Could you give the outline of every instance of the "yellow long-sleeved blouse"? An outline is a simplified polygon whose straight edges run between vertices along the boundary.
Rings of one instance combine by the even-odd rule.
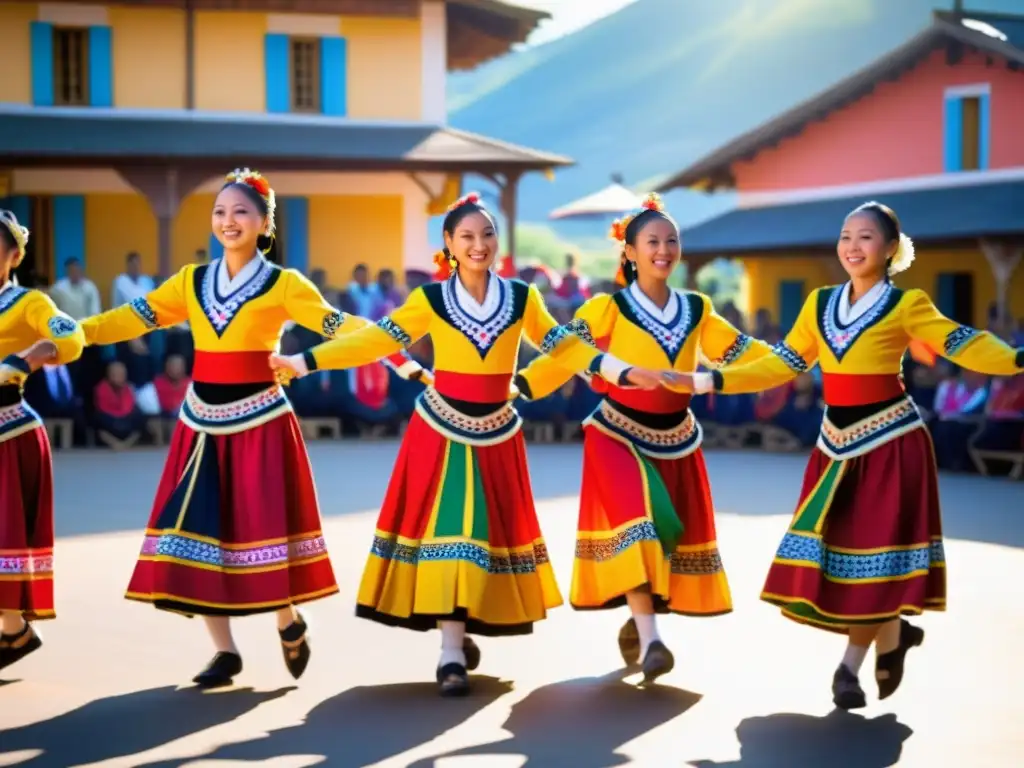
[[[598,294],[579,307],[574,320],[603,349],[626,364],[658,370],[671,369],[688,372],[695,370],[700,361],[714,367],[757,360],[769,354],[769,346],[742,333],[714,311],[710,297],[696,292],[672,291],[668,304],[661,311],[633,284],[613,294]],[[561,387],[573,373],[553,357],[539,357],[523,369],[516,381],[526,395],[535,399],[543,398]]]
[[[80,356],[85,345],[85,338],[81,326],[73,319],[59,310],[48,295],[39,291],[8,283],[0,289],[0,360],[16,355],[36,342],[43,339],[51,340],[57,348],[56,363],[65,364],[72,362]]]
[[[559,325],[546,308],[542,296],[534,285],[491,275],[486,303],[492,307],[487,318],[469,310],[457,277],[423,286],[413,291],[403,305],[377,323],[308,350],[304,356],[307,370],[357,367],[403,349],[425,335],[430,335],[434,349],[434,368],[438,391],[443,391],[446,382],[457,381],[450,374],[459,374],[458,385],[445,394],[482,402],[485,398],[465,394],[474,387],[471,382],[489,380],[498,384],[486,387],[495,403],[507,397],[509,383],[517,361],[520,342],[524,336],[544,353],[551,355],[571,371],[596,370],[602,356],[579,323]]]
[[[911,340],[918,340],[959,366],[990,375],[1016,375],[1024,365],[1024,350],[1014,349],[990,333],[959,324],[942,315],[925,292],[919,289],[903,290],[888,282],[871,308],[847,325],[841,322],[839,309],[843,286],[833,286],[817,289],[810,294],[786,339],[773,347],[774,354],[754,362],[713,371],[715,390],[725,393],[756,392],[776,387],[807,371],[817,362],[825,375],[834,374],[859,375],[900,374],[902,360]]]

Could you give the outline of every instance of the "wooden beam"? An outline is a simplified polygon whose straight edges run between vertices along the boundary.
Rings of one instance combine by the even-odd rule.
[[[315,14],[381,16],[388,17],[418,18],[420,0],[112,0],[106,5],[136,7],[185,8],[190,4],[195,10],[224,10],[305,13]],[[64,0],[71,4],[95,5],[97,0]]]

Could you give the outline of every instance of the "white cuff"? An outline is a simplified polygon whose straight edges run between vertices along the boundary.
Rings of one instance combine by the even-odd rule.
[[[411,359],[404,362],[399,366],[396,367],[391,364],[397,374],[403,379],[408,380],[414,375],[423,371],[423,367],[417,362]]]
[[[609,354],[603,354],[600,364],[599,372],[602,377],[614,385],[618,385],[622,373],[632,366],[629,365]]]
[[[707,372],[698,372],[693,374],[694,390],[694,394],[703,394],[708,393],[714,390],[714,379],[712,374]]]
[[[288,362],[295,370],[298,377],[304,377],[310,373],[306,364],[304,354],[297,354],[295,355],[291,355],[286,358]]]

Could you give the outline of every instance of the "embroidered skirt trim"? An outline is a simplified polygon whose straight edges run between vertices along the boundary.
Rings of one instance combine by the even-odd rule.
[[[826,414],[823,419],[817,446],[826,456],[835,461],[842,461],[866,454],[880,446],[925,425],[912,399],[906,398],[857,423],[845,428],[838,428],[830,422]]]
[[[196,395],[193,387],[189,388],[179,414],[179,419],[193,431],[214,435],[222,435],[239,433],[266,423],[283,414],[291,411],[291,405],[280,386],[275,385],[244,399],[224,404],[210,404],[203,401]]]
[[[432,388],[427,388],[416,401],[416,411],[432,429],[451,441],[472,446],[488,446],[501,443],[513,437],[522,427],[522,419],[510,402],[506,404],[493,413],[480,417],[469,416],[457,410]]]
[[[691,411],[687,411],[685,418],[677,425],[665,430],[648,427],[621,413],[607,398],[598,407],[583,423],[584,426],[592,426],[611,437],[628,443],[636,447],[638,451],[653,458],[668,459],[680,458],[695,452],[702,445],[703,435],[701,426]]]
[[[12,405],[0,408],[0,443],[42,426],[42,421],[36,412],[27,404],[23,402],[19,402]]]

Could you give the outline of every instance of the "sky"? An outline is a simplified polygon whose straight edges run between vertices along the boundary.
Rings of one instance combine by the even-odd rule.
[[[553,18],[542,23],[539,29],[532,34],[528,41],[529,46],[544,43],[575,31],[635,1],[636,0],[517,0],[517,4],[532,7],[549,12]]]

